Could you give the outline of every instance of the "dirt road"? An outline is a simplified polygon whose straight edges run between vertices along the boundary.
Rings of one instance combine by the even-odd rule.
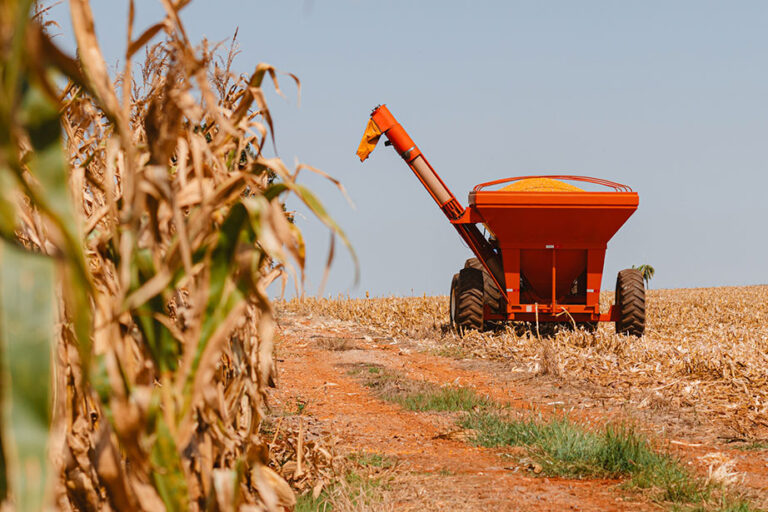
[[[582,422],[600,424],[615,420],[631,421],[653,435],[669,441],[668,447],[705,477],[709,468],[704,454],[723,453],[734,463],[746,487],[752,495],[768,494],[768,454],[764,451],[748,452],[714,444],[712,439],[699,439],[684,415],[650,416],[648,412],[635,411],[595,389],[579,389],[556,377],[532,373],[497,362],[440,357],[422,347],[417,340],[394,340],[348,322],[285,313],[280,316],[280,338],[277,358],[282,383],[271,397],[274,409],[288,410],[300,403],[301,413],[311,419],[315,429],[338,439],[338,448],[349,453],[376,453],[397,459],[397,469],[390,485],[397,510],[658,510],[663,508],[638,492],[625,491],[615,480],[547,478],[538,475],[514,456],[514,448],[494,449],[472,445],[450,415],[433,412],[414,412],[376,397],[350,369],[375,366],[388,369],[415,381],[469,388],[515,410],[547,414],[555,410],[569,411],[569,416]]]

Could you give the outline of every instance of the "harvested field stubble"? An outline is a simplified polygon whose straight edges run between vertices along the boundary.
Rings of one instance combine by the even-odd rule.
[[[586,382],[603,387],[609,393],[630,398],[642,409],[676,410],[682,407],[693,407],[699,419],[714,424],[720,436],[755,439],[768,437],[768,286],[734,287],[648,291],[647,330],[642,338],[616,335],[612,324],[601,324],[595,333],[562,329],[550,337],[537,337],[535,328],[516,332],[510,328],[503,331],[482,333],[475,332],[459,337],[447,329],[448,301],[446,297],[349,299],[296,299],[280,304],[282,310],[332,317],[355,322],[389,336],[418,340],[443,353],[510,362],[538,373],[548,373],[575,382]],[[613,299],[613,293],[603,292],[600,305],[605,312]]]

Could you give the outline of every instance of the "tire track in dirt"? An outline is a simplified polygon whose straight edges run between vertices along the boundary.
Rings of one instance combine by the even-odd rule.
[[[519,410],[539,412],[545,415],[557,411],[568,411],[569,417],[581,422],[599,425],[614,421],[629,421],[640,426],[648,436],[656,437],[669,430],[662,419],[650,423],[642,424],[632,417],[632,411],[620,406],[608,405],[603,401],[569,391],[544,379],[533,379],[529,377],[510,377],[509,372],[503,365],[486,362],[471,364],[471,371],[463,368],[466,362],[419,352],[404,352],[396,346],[374,346],[369,342],[364,341],[359,346],[369,349],[360,351],[376,350],[376,362],[415,380],[421,380],[438,385],[452,385],[472,388],[480,394],[487,395],[497,402]],[[708,454],[720,453],[734,462],[733,471],[742,474],[742,484],[768,498],[768,454],[752,453],[723,445],[716,445],[694,438],[684,441],[667,438],[669,451],[695,465],[700,475],[707,476],[708,466],[703,462]],[[357,351],[342,352],[341,358],[353,363],[359,356]],[[355,336],[355,332],[346,332],[351,336]]]
[[[281,377],[290,387],[276,392],[272,398],[287,405],[299,399],[304,405],[303,413],[311,416],[338,439],[340,448],[352,452],[374,452],[396,457],[400,463],[400,475],[393,485],[401,487],[399,509],[444,510],[446,506],[456,510],[651,510],[653,505],[627,500],[617,488],[618,481],[594,479],[581,480],[535,477],[519,472],[499,455],[502,451],[473,446],[457,440],[443,438],[446,431],[434,414],[408,412],[396,405],[379,400],[347,372],[350,364],[368,362],[407,370],[410,375],[428,376],[430,381],[445,383],[459,378],[462,384],[474,383],[479,391],[503,402],[512,401],[521,408],[530,408],[531,401],[511,386],[497,388],[492,384],[478,382],[476,374],[435,363],[438,358],[424,354],[399,354],[393,350],[379,350],[371,343],[355,343],[368,350],[334,351],[317,349],[318,337],[336,337],[359,338],[354,332],[334,331],[295,317],[290,325],[282,330],[279,351]]]

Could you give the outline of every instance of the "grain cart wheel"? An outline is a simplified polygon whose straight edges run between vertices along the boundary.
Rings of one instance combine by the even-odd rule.
[[[459,276],[459,274],[454,274],[451,284],[450,293],[449,313],[450,321],[450,325],[452,329],[457,329],[456,319],[457,297],[457,287]]]
[[[503,303],[500,291],[499,291],[489,273],[487,272],[478,258],[472,258],[467,260],[466,260],[464,268],[472,268],[482,271],[483,275],[483,279],[484,301],[494,313],[502,313],[502,307]]]
[[[483,327],[483,276],[482,271],[472,268],[465,268],[460,270],[456,284],[455,303],[456,307],[455,312],[455,324],[458,332],[462,334],[468,330],[473,329],[480,331]]]
[[[628,334],[636,336],[642,336],[645,328],[645,292],[643,276],[639,270],[635,269],[625,269],[618,273],[616,285],[615,306],[618,311],[619,320],[615,321],[616,332],[620,334]]]

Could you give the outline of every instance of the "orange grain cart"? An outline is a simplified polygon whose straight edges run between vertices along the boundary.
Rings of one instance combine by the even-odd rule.
[[[598,322],[609,321],[615,322],[617,332],[641,336],[645,326],[645,293],[642,275],[635,269],[622,270],[617,276],[615,304],[606,312],[600,313],[599,298],[607,243],[638,207],[638,195],[627,186],[605,180],[579,176],[528,176],[503,179],[478,185],[469,193],[469,206],[464,208],[433,169],[419,149],[384,105],[374,108],[358,152],[361,160],[365,160],[382,134],[404,159],[475,255],[452,279],[450,299],[451,322],[460,332],[469,329],[486,329],[505,321],[558,322],[594,329]],[[555,180],[563,180],[600,186],[601,191],[587,191]],[[486,238],[478,226],[485,226],[490,233]]]

